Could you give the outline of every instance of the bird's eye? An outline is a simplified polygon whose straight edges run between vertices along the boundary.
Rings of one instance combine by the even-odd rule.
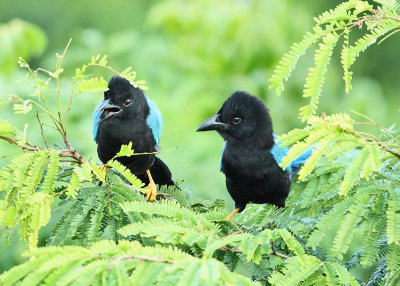
[[[241,122],[241,118],[239,117],[235,117],[234,119],[233,117],[232,123],[237,124],[239,124]]]
[[[131,99],[126,99],[123,104],[123,105],[127,107],[127,106],[131,105],[132,102]]]

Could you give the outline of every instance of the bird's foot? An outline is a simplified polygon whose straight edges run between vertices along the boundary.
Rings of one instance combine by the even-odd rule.
[[[239,212],[239,208],[236,208],[236,209],[224,219],[227,221],[231,221],[232,217],[237,213]]]
[[[105,165],[100,165],[99,168],[100,172],[103,172],[104,173],[104,177],[106,176],[107,168],[109,168]],[[100,180],[98,184],[98,186],[100,186],[104,183]]]
[[[152,202],[155,200],[157,193],[157,188],[154,182],[150,182],[147,187],[148,191],[146,194],[147,201]]]
[[[109,168],[105,165],[100,165],[102,166],[99,166],[100,171],[104,173],[105,177],[106,176],[107,168]]]

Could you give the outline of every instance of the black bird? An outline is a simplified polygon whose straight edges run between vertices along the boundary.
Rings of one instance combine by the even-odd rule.
[[[132,141],[132,149],[137,153],[152,153],[160,150],[159,145],[161,134],[161,130],[163,123],[160,111],[157,106],[150,98],[146,96],[142,89],[135,87],[127,80],[118,76],[112,77],[108,85],[108,89],[104,94],[104,98],[96,107],[92,115],[93,121],[93,137],[97,145],[97,152],[101,161],[105,164],[111,159],[120,151],[121,145],[125,145]],[[171,178],[171,173],[167,165],[160,159],[153,154],[146,154],[142,155],[135,155],[128,157],[122,157],[115,159],[125,166],[143,182],[148,186],[149,192],[145,195],[149,201],[153,201],[157,193],[156,184],[161,185],[173,185],[174,183]]]
[[[227,98],[215,116],[208,119],[199,126],[197,131],[215,130],[221,135],[225,142],[221,157],[220,168],[225,175],[227,189],[235,203],[236,210],[227,217],[228,221],[238,212],[243,210],[248,202],[257,203],[268,203],[283,208],[290,190],[291,180],[305,161],[312,153],[311,149],[292,162],[291,166],[284,170],[278,165],[288,151],[288,147],[282,147],[274,143],[277,137],[273,133],[272,121],[268,110],[262,100],[243,91],[236,91]]]

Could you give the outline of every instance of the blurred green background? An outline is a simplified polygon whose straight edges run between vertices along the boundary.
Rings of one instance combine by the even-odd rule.
[[[72,2],[64,0],[55,1],[40,0],[36,1],[0,1],[0,102],[6,101],[9,94],[14,93],[24,97],[32,91],[27,84],[17,80],[23,79],[26,72],[18,68],[17,61],[19,56],[26,58],[33,68],[42,67],[53,71],[57,53],[61,53],[71,37],[72,43],[64,62],[65,76],[72,76],[76,68],[89,61],[92,54],[107,54],[111,65],[121,71],[131,65],[139,80],[146,80],[149,89],[147,93],[157,104],[163,114],[164,122],[161,144],[163,150],[177,148],[160,156],[169,166],[175,178],[184,180],[183,187],[188,189],[194,198],[227,198],[229,208],[234,206],[226,191],[223,176],[219,171],[219,159],[223,140],[215,133],[210,132],[197,134],[195,130],[203,120],[215,114],[227,96],[236,90],[245,90],[262,98],[270,108],[276,133],[280,134],[302,125],[298,118],[298,108],[307,102],[301,95],[307,70],[313,61],[313,55],[310,51],[299,63],[281,97],[277,97],[274,91],[269,91],[267,81],[279,59],[289,48],[294,41],[299,41],[305,31],[311,30],[313,17],[328,9],[333,8],[342,1],[322,0],[279,0],[219,0],[109,1],[105,0]],[[370,48],[354,65],[353,89],[349,95],[345,95],[339,54],[335,54],[328,72],[319,112],[348,112],[352,109],[370,116],[387,127],[398,121],[398,92],[400,88],[399,73],[400,59],[397,55],[400,44],[400,38],[395,36]],[[85,157],[97,160],[96,147],[92,139],[91,114],[102,94],[84,94],[75,99],[72,109],[68,129],[70,141]],[[19,248],[9,250],[0,243],[0,273],[19,261]],[[1,117],[22,130],[27,119],[22,116],[15,116],[10,105],[2,104],[0,108]],[[29,139],[36,144],[43,144],[33,111],[29,116]],[[0,156],[15,150],[0,141]],[[68,101],[71,81],[65,81],[63,98]],[[45,130],[51,143],[60,142],[51,130]],[[54,101],[56,95],[51,86],[46,95]],[[0,166],[5,165],[10,158],[0,159]],[[107,79],[112,75],[96,70]]]

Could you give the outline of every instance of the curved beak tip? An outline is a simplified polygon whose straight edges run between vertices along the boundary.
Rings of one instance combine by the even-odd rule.
[[[196,132],[202,131],[217,130],[222,130],[227,128],[227,125],[224,123],[217,121],[218,117],[219,119],[219,115],[216,115],[206,120],[197,128]]]

